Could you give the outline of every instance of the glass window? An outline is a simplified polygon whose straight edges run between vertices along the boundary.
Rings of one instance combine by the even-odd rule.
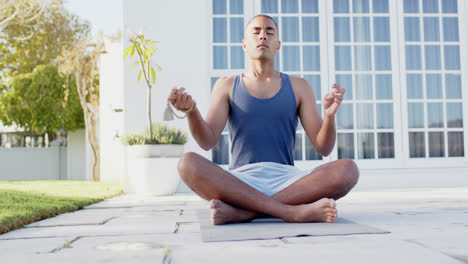
[[[337,134],[338,152],[338,158],[340,159],[345,158],[354,159],[354,137],[352,133],[339,133]]]
[[[462,98],[461,87],[461,78],[460,74],[446,74],[445,77],[446,97],[446,98],[451,99],[460,99]]]
[[[281,5],[282,13],[298,13],[298,0],[281,0]]]
[[[458,22],[458,18],[454,17],[446,17],[444,18],[443,19],[443,31],[444,41],[459,41],[459,33]]]
[[[349,0],[333,0],[333,5],[334,13],[349,13]]]
[[[375,46],[374,50],[375,54],[375,70],[391,70],[391,51],[390,46]]]
[[[425,133],[423,132],[410,132],[409,135],[409,144],[410,158],[414,158],[425,157]]]
[[[379,159],[386,158],[394,158],[395,154],[394,153],[394,137],[393,133],[379,133],[377,134],[378,138],[378,157]]]
[[[373,13],[388,13],[389,11],[389,7],[388,0],[373,0],[372,4],[373,8]]]
[[[335,42],[350,42],[350,21],[348,17],[335,17],[334,20],[334,38]]]
[[[442,91],[442,79],[441,74],[427,74],[426,77],[427,97],[429,99],[442,99],[443,96]]]
[[[353,98],[353,88],[352,75],[350,74],[337,74],[335,78],[336,78],[336,81],[335,82],[340,85],[340,87],[345,89],[345,93],[343,99],[346,100],[352,100]]]
[[[221,135],[221,136],[218,142],[213,149],[212,154],[212,159],[214,163],[219,164],[229,164],[229,142],[228,135]]]
[[[318,42],[319,40],[319,22],[318,17],[303,17],[302,20],[303,40],[305,42]]]
[[[304,71],[320,71],[320,50],[319,46],[303,46],[303,65]]]
[[[426,13],[438,13],[438,0],[422,0],[423,8],[423,12]]]
[[[463,157],[464,155],[464,145],[463,132],[448,132],[448,151],[449,157]]]
[[[420,74],[407,74],[407,95],[408,99],[422,99],[423,97],[423,90],[422,75]]]
[[[320,75],[304,75],[304,78],[309,84],[312,87],[316,100],[321,100],[322,96],[321,95],[321,80]]]
[[[463,114],[462,103],[447,103],[446,108],[447,106],[447,127],[452,128],[463,128]]]
[[[353,2],[353,12],[356,13],[369,13],[369,0],[352,0]]]
[[[419,13],[419,0],[404,0],[404,13]]]
[[[297,58],[300,58],[300,53],[299,46],[283,46],[283,70],[286,71],[300,71],[300,60]]]
[[[359,133],[357,134],[358,158],[361,159],[373,159],[375,158],[374,147],[374,134],[372,133]]]
[[[241,46],[233,46],[229,49],[231,49],[231,69],[244,69],[244,52]]]
[[[297,17],[283,17],[282,20],[282,41],[285,42],[299,42],[299,21]]]
[[[244,27],[244,23],[243,18],[230,18],[230,42],[235,43],[241,43],[243,39]]]
[[[374,29],[373,27],[374,35],[374,41],[377,42],[389,42],[390,40],[390,35],[389,18],[387,17],[374,17]]]
[[[392,93],[393,93],[392,84],[392,75],[390,74],[377,74],[376,77],[376,99],[391,99],[393,98]]]
[[[440,37],[439,18],[437,17],[424,17],[423,22],[424,20],[424,40],[427,41],[440,41]]]
[[[459,46],[453,46],[455,45],[451,46],[444,46],[444,53],[445,69],[448,70],[460,70],[460,55]]]
[[[318,0],[302,0],[302,13],[318,13]]]
[[[390,129],[394,127],[393,124],[393,104],[391,103],[379,103],[376,105],[377,115],[377,128],[380,129]]]
[[[213,42],[218,43],[223,43],[227,42],[227,23],[226,18],[213,18]]]
[[[273,17],[273,20],[277,23],[275,24],[280,25],[279,20],[279,18],[275,16],[271,16],[272,19]]]
[[[355,70],[362,70],[366,71],[372,70],[372,61],[371,63],[372,58],[371,51],[371,47],[369,46],[356,46],[354,47],[355,55]]]
[[[230,14],[243,14],[243,0],[229,0],[230,4]]]
[[[408,128],[424,128],[424,103],[408,103]]]
[[[357,42],[369,42],[370,40],[370,18],[368,17],[354,17],[353,21],[354,27],[354,41]]]
[[[441,68],[441,55],[440,46],[438,45],[426,45],[425,48],[425,59],[426,69],[429,70],[440,70]]]
[[[213,0],[213,14],[226,14],[226,0]]]
[[[404,18],[405,28],[404,26],[405,34],[405,40],[408,41],[420,41],[420,19],[417,17],[406,17]]]
[[[302,134],[298,133],[297,132],[296,137],[295,148],[293,156],[294,158],[294,160],[302,160],[302,142],[303,138]]]
[[[457,0],[443,0],[442,3],[442,12],[445,13],[457,13]]]
[[[372,75],[370,74],[356,74],[355,77],[356,83],[355,87],[356,95],[356,99],[359,100],[372,100],[373,98],[372,79]]]
[[[335,67],[337,71],[342,71],[351,70],[351,47],[349,46],[335,46]]]
[[[427,106],[428,128],[442,128],[444,127],[444,123],[443,104],[441,103],[428,103]]]
[[[278,1],[276,0],[262,0],[261,3],[262,14],[263,13],[278,13]]]
[[[445,156],[444,143],[444,133],[442,132],[429,132],[429,156],[432,157],[443,157]]]
[[[421,70],[421,47],[416,45],[407,45],[405,50],[406,56],[406,66],[407,70]]]
[[[361,103],[356,105],[357,116],[356,121],[357,119],[357,128],[360,129],[372,129],[374,128],[373,115],[374,111],[372,103]]]
[[[214,69],[227,69],[227,47],[225,46],[214,46],[213,49],[213,61]]]
[[[337,115],[337,128],[340,129],[352,129],[354,128],[353,121],[353,105],[349,103],[343,103],[338,110]]]
[[[321,160],[324,158],[319,154],[317,153],[315,149],[312,145],[308,138],[306,136],[305,141],[305,148],[306,160]]]

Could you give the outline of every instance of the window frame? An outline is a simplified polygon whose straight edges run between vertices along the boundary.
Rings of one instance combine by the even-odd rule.
[[[466,127],[468,123],[468,89],[463,89],[468,86],[468,60],[464,59],[460,60],[461,85],[462,89],[463,125],[464,157],[448,157],[447,136],[447,128],[444,128],[445,152],[447,157],[441,158],[409,158],[409,152],[408,103],[407,95],[405,46],[403,0],[394,1],[389,0],[389,16],[391,60],[392,66],[391,72],[392,76],[392,100],[386,100],[393,103],[394,132],[394,151],[395,157],[391,159],[378,159],[377,156],[371,160],[357,159],[357,150],[355,149],[355,161],[361,169],[423,168],[432,167],[468,167],[468,137]],[[327,0],[318,0],[319,33],[321,90],[322,97],[329,92],[329,87],[334,81],[335,76],[334,31],[334,24],[333,1]],[[468,58],[468,22],[467,18],[468,10],[468,4],[461,0],[457,0],[459,27],[459,45],[461,58]],[[238,69],[227,69],[217,70],[213,69],[213,27],[212,0],[208,10],[211,17],[209,27],[210,46],[208,51],[210,68],[208,78],[218,77],[226,75],[236,75],[243,71]],[[338,159],[338,148],[336,143],[334,148],[330,155],[320,160],[295,160],[295,164],[300,168],[308,168],[317,166]],[[261,0],[243,0],[244,6],[244,27],[248,21],[248,19],[261,12]],[[373,13],[370,4],[369,13],[358,14],[370,17],[371,42],[365,42],[364,45],[371,45],[372,49],[379,44],[372,39],[373,31],[373,17],[381,15]],[[356,120],[354,121],[353,135],[356,148],[357,137]],[[302,40],[302,17],[299,13],[300,41]],[[302,140],[302,154],[305,159],[305,140]],[[384,101],[372,99],[374,111],[377,103]],[[351,0],[349,18],[354,17]],[[356,118],[356,104],[353,99],[354,120]],[[374,135],[385,131],[375,128],[373,130]],[[439,14],[430,14],[439,17],[440,24],[443,16]],[[302,53],[304,49],[300,48],[300,58],[302,67]],[[295,134],[303,134],[305,139],[305,132],[297,130]],[[371,72],[374,81],[376,72],[373,68]],[[346,43],[353,49],[355,42]],[[247,66],[247,56],[244,55],[244,65]],[[231,160],[230,148],[231,144],[229,139],[229,160]],[[377,137],[374,137],[374,146],[377,147]],[[229,0],[227,0],[227,14],[229,14]],[[304,46],[303,42],[297,42],[299,46]],[[376,114],[374,114],[374,124],[376,124]],[[279,56],[282,65],[282,52]],[[440,27],[441,38],[443,38],[442,29]],[[424,29],[421,21],[420,30]],[[444,121],[446,118],[446,111],[444,111]],[[422,48],[425,42],[421,39]],[[279,12],[280,16],[289,16],[283,14]],[[317,102],[321,102],[321,98],[317,98]],[[221,135],[229,135],[227,131]],[[298,0],[300,13],[301,4]],[[228,68],[231,62],[228,58]],[[302,70],[296,74],[303,74]],[[428,137],[426,136],[426,150]],[[374,149],[375,153],[378,153],[378,149]],[[355,71],[348,72],[354,75]],[[227,164],[221,166],[227,168]],[[443,44],[443,39],[439,42]],[[423,69],[422,74],[426,74]],[[281,0],[278,1],[281,6]]]

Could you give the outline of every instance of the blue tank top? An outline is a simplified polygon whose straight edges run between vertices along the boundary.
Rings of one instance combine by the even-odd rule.
[[[257,98],[251,95],[246,89],[242,79],[242,74],[235,77],[233,87],[228,128],[232,144],[231,151],[232,162],[229,169],[234,169],[244,165],[259,162],[272,162],[290,165],[294,165],[293,153],[295,145],[296,128],[298,123],[297,113],[296,98],[288,75],[281,73],[281,86],[279,90],[273,97],[264,99]]]

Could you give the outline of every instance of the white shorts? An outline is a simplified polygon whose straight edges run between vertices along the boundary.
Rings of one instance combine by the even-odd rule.
[[[248,164],[232,170],[226,170],[230,173],[248,185],[269,196],[272,196],[286,188],[303,177],[309,174],[313,169],[302,170],[294,166],[270,162],[260,162],[258,163]]]

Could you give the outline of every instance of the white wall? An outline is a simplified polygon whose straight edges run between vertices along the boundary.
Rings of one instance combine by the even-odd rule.
[[[86,170],[86,159],[85,154],[86,150],[85,129],[81,129],[74,132],[68,132],[67,137],[67,179],[72,180],[86,180],[90,179]]]
[[[123,48],[121,40],[113,42],[106,40],[106,54],[101,55],[100,61],[101,65],[100,78],[100,140],[101,152],[100,156],[101,160],[101,181],[122,181],[126,171],[124,155],[124,149],[120,142],[118,137],[122,135],[124,130],[123,125],[123,112],[119,112],[123,109],[123,58]]]
[[[153,88],[152,107],[153,122],[161,122],[163,113],[172,85],[182,85],[188,88],[197,102],[202,115],[206,114],[209,102],[210,82],[208,73],[209,61],[209,28],[211,0],[173,0],[169,1],[159,0],[123,0],[123,11],[124,27],[136,32],[142,30],[146,38],[160,42],[156,45],[159,49],[156,53],[153,61],[157,63],[163,68],[162,72],[158,72],[157,83]],[[140,131],[146,127],[146,89],[144,83],[137,83],[138,67],[128,69],[135,61],[127,58],[124,65],[124,94],[123,99],[124,129],[125,133]],[[203,151],[190,136],[189,141],[185,146],[185,151],[194,151],[209,158],[211,153]],[[187,119],[168,122],[169,124],[189,132]],[[125,30],[123,43],[125,49],[129,44],[129,35]]]
[[[64,173],[66,170],[66,148],[56,146],[58,147],[42,148],[0,148],[0,181],[23,180],[43,180],[47,179],[52,180],[64,179],[67,177]]]

